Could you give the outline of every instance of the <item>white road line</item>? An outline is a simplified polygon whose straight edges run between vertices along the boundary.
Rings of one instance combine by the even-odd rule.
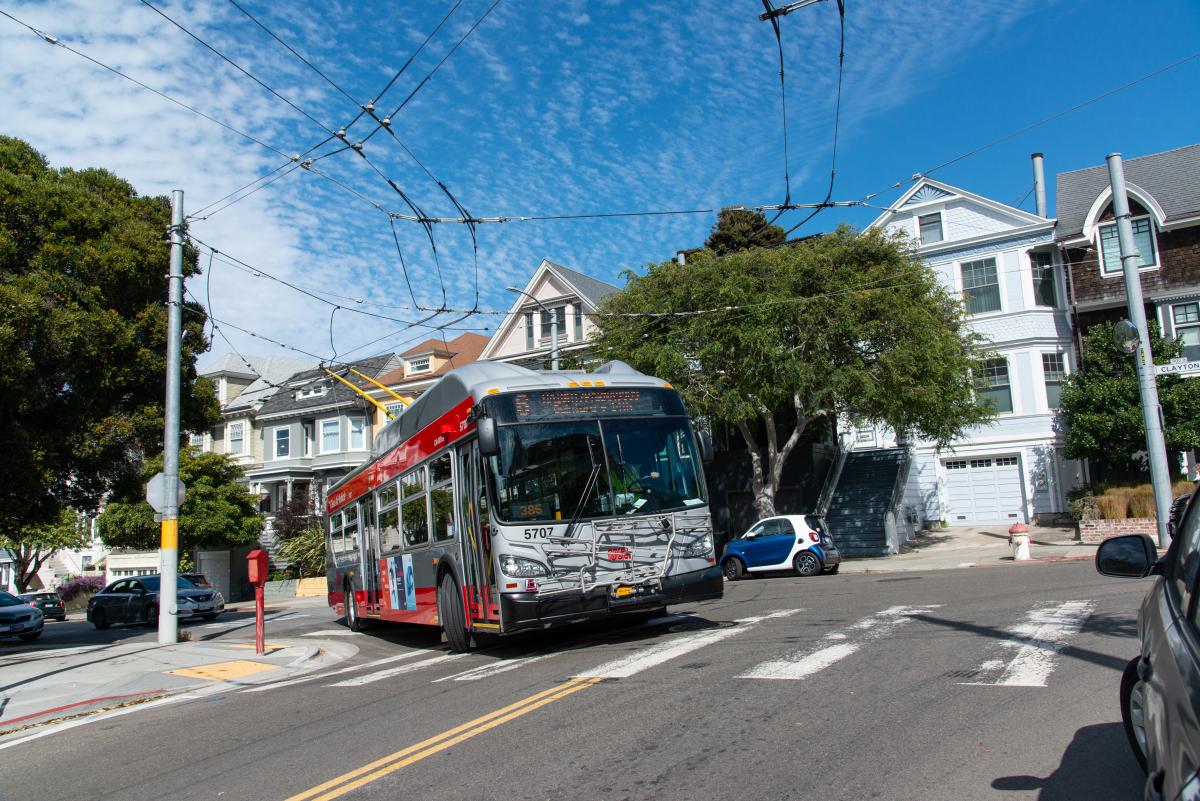
[[[1008,660],[992,658],[984,661],[978,669],[981,680],[959,683],[965,685],[996,686],[1045,687],[1056,665],[1057,654],[1066,646],[1071,637],[1078,633],[1096,606],[1093,601],[1068,601],[1060,604],[1041,605],[1029,611],[1025,622],[1007,630],[1014,639],[1000,642],[998,647],[1015,653]]]
[[[365,636],[360,632],[355,632],[348,629],[331,629],[327,630],[322,630],[304,633],[302,636],[314,637],[321,636]]]
[[[679,637],[639,650],[620,658],[602,664],[590,670],[576,674],[576,677],[599,678],[628,678],[640,672],[701,648],[746,632],[762,621],[790,616],[804,610],[792,609],[772,612],[765,615],[736,620],[736,625],[726,628],[717,628]]]
[[[413,651],[338,669],[269,684],[248,688],[242,692],[259,692],[298,684],[334,676],[367,669],[411,658],[426,653],[421,651]]]
[[[848,628],[851,633],[835,632],[825,635],[824,640],[832,644],[809,651],[796,652],[780,660],[771,660],[762,663],[736,678],[775,680],[800,680],[812,675],[855,653],[866,643],[892,634],[915,615],[930,611],[939,605],[932,605],[921,608],[915,608],[902,606],[892,607],[856,622]]]
[[[432,683],[437,683],[447,681],[475,681],[488,678],[550,658],[559,654],[545,654],[536,656],[514,659],[502,660],[445,677],[434,679]]]
[[[352,687],[361,686],[403,674],[434,666],[464,657],[467,654],[445,654],[438,656],[393,668],[378,671],[374,673],[327,685],[329,687]]]

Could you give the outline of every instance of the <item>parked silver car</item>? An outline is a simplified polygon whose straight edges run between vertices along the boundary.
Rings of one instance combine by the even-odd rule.
[[[30,641],[36,639],[42,634],[45,619],[41,610],[16,596],[6,592],[0,591],[0,637],[16,636],[23,640]]]

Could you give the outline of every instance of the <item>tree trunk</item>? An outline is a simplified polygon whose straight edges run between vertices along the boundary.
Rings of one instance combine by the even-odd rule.
[[[18,593],[28,592],[30,582],[43,565],[58,549],[53,549],[43,554],[40,547],[21,544],[14,552],[16,556],[15,577]]]
[[[783,470],[789,457],[809,424],[815,417],[803,414],[801,401],[798,395],[793,395],[793,402],[796,412],[796,424],[786,441],[780,446],[774,414],[763,405],[759,404],[759,413],[765,425],[767,444],[767,456],[765,470],[762,456],[752,432],[745,421],[739,421],[738,427],[750,451],[755,508],[761,518],[775,516],[777,512],[775,502],[781,485]]]
[[[752,471],[752,490],[754,494],[754,506],[760,518],[775,516],[774,493],[766,491],[767,485],[765,479],[762,456],[755,438],[746,421],[737,421],[737,427],[747,445],[750,456]]]

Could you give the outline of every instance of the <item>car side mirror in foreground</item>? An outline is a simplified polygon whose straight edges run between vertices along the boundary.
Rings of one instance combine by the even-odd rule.
[[[1106,576],[1132,578],[1141,578],[1149,575],[1158,557],[1156,547],[1151,537],[1145,534],[1134,534],[1112,538],[1103,542],[1097,551],[1095,561],[1098,572]]]

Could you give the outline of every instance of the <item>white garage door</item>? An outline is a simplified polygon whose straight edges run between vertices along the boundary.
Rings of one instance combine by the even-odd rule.
[[[947,460],[944,463],[948,506],[947,522],[951,525],[968,525],[1025,522],[1023,487],[1019,458],[1015,456],[1002,456]]]

